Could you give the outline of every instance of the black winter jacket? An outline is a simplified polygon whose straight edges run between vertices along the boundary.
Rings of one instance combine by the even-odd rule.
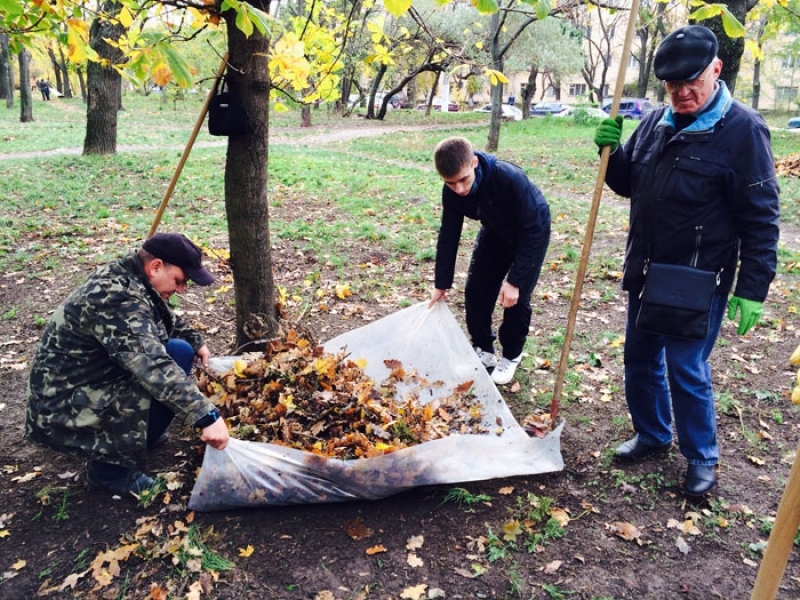
[[[764,301],[776,269],[779,228],[779,191],[767,126],[760,114],[732,99],[724,83],[720,81],[720,88],[710,106],[696,121],[676,134],[671,109],[665,108],[647,115],[625,144],[611,155],[605,182],[617,193],[631,199],[630,225],[625,256],[623,288],[638,294],[643,284],[642,268],[649,253],[651,261],[684,265],[694,264],[703,270],[716,271],[724,267],[718,293],[725,294],[731,290],[738,259],[740,270],[734,295],[754,301]]]
[[[520,167],[479,151],[475,151],[482,175],[476,189],[466,196],[460,196],[444,185],[442,192],[442,219],[438,238],[435,274],[435,288],[448,289],[452,287],[457,253],[463,225],[464,217],[480,221],[483,227],[496,241],[507,245],[514,258],[511,268],[506,278],[509,283],[518,287],[530,277],[531,271],[538,270],[537,258],[541,252],[543,240],[549,229],[550,217],[549,208],[542,193]]]

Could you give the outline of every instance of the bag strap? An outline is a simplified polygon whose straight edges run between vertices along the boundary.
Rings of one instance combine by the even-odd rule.
[[[227,92],[227,75],[222,75],[219,79],[215,80],[215,85],[214,94],[217,95]]]

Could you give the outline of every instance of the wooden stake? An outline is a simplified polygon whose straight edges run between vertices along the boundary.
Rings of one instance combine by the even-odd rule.
[[[800,460],[800,445],[798,445],[794,462],[783,494],[751,596],[751,600],[775,600],[800,523]]]
[[[164,212],[195,141],[205,119],[211,100],[215,94],[218,82],[224,73],[227,63],[228,54],[226,53],[223,57],[222,61],[215,76],[214,84],[211,89],[202,108],[183,153],[155,216],[149,231],[147,237],[151,237],[155,234]]]
[[[580,303],[582,288],[588,263],[592,242],[610,154],[610,146],[604,146],[601,151],[599,168],[593,195],[589,218],[586,229],[582,253],[579,264],[570,308],[565,336],[550,411],[552,428],[556,427],[564,378],[567,366],[577,313]],[[613,118],[617,115],[623,90],[626,68],[638,14],[639,0],[632,0],[629,19],[620,62],[620,66],[609,117]]]

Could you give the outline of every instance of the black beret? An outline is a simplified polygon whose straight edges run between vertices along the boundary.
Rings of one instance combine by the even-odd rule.
[[[655,54],[653,66],[655,76],[661,81],[691,80],[698,77],[717,55],[718,45],[716,37],[712,31],[704,26],[690,25],[678,29],[669,34],[659,46]]]
[[[157,233],[143,243],[142,248],[157,258],[163,261],[181,268],[190,280],[202,286],[210,285],[216,278],[202,266],[203,251],[180,233]]]

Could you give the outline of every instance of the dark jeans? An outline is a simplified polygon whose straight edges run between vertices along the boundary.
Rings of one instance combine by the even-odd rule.
[[[465,291],[465,307],[467,328],[473,345],[486,351],[493,352],[493,343],[496,338],[492,330],[492,318],[502,284],[516,257],[515,251],[507,241],[488,234],[485,229],[481,229],[477,237],[471,260]],[[532,310],[530,302],[532,293],[538,280],[549,242],[550,232],[549,223],[544,231],[526,279],[519,286],[519,298],[516,305],[503,310],[503,319],[498,331],[503,356],[509,359],[517,358],[522,352],[531,322]]]
[[[151,449],[169,426],[174,416],[173,411],[161,402],[152,399],[148,418],[147,447]],[[169,339],[166,345],[167,352],[188,376],[191,371],[195,355],[194,351],[189,343],[180,339]],[[113,479],[124,476],[131,470],[124,466],[92,460],[87,464],[94,476],[106,479]]]

